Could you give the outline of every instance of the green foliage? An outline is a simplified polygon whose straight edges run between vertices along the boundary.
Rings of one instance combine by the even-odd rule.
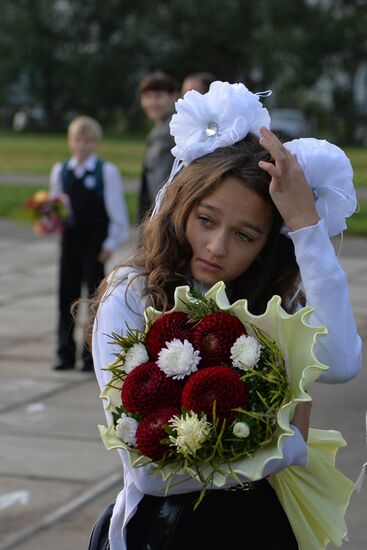
[[[197,289],[191,289],[190,292],[191,297],[195,299],[195,302],[185,302],[185,308],[188,314],[189,322],[194,323],[198,322],[202,318],[206,315],[209,315],[213,313],[217,313],[221,311],[213,299],[205,298],[203,294]]]
[[[0,216],[9,219],[18,221],[33,222],[32,213],[24,207],[24,202],[32,196],[36,192],[39,190],[47,190],[47,186],[33,185],[24,185],[0,184]]]
[[[344,149],[351,162],[353,168],[354,174],[354,183],[357,188],[367,188],[367,153],[366,148],[358,147],[349,147]]]
[[[127,326],[125,333],[121,334],[113,332],[110,336],[111,339],[109,343],[119,346],[121,351],[113,354],[116,356],[116,360],[112,364],[102,370],[109,371],[112,375],[110,383],[108,384],[110,387],[120,389],[119,383],[126,378],[127,374],[123,367],[126,353],[136,344],[144,343],[145,339],[145,335],[144,332],[137,329],[132,329]],[[124,412],[128,411],[121,411]]]
[[[144,343],[145,339],[144,333],[138,329],[132,329],[128,327],[124,334],[124,335],[116,333],[111,333],[111,344],[115,344],[119,346],[122,350],[124,355],[131,347],[133,347],[135,344]]]
[[[66,135],[19,134],[7,132],[0,134],[0,172],[5,173],[43,174],[48,175],[53,164],[69,157]],[[116,164],[124,177],[133,178],[139,178],[141,171],[145,144],[144,139],[138,137],[124,136],[118,139],[106,136],[98,147],[98,153],[100,157]]]
[[[348,230],[346,234],[347,235],[367,236],[367,198],[359,201],[359,208],[357,212],[353,216],[347,220]]]
[[[115,427],[117,423],[117,422],[120,418],[122,414],[124,414],[129,417],[133,418],[139,422],[142,418],[142,415],[141,415],[137,413],[132,413],[128,411],[122,406],[120,407],[116,407],[116,409],[112,412],[113,422]]]
[[[364,0],[353,1],[343,0],[311,2],[307,0],[265,0],[258,2],[247,0],[204,0],[159,0],[155,2],[124,0],[65,0],[14,0],[3,3],[0,22],[0,92],[4,101],[18,92],[18,105],[41,106],[45,115],[44,126],[47,130],[63,127],[73,114],[84,113],[94,115],[103,123],[119,128],[140,126],[142,118],[137,91],[138,82],[150,71],[160,69],[170,72],[180,81],[190,72],[207,70],[224,80],[245,82],[250,89],[273,89],[274,93],[267,105],[307,109],[313,104],[318,117],[325,106],[317,91],[318,81],[326,82],[330,101],[326,109],[330,116],[327,131],[345,143],[352,139],[361,114],[356,98],[357,77],[365,62],[367,51],[367,13]]]

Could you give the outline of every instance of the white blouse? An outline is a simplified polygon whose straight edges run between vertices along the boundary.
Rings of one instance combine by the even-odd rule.
[[[358,336],[349,298],[347,279],[337,259],[322,219],[317,225],[299,230],[289,234],[293,241],[307,301],[314,309],[308,321],[312,325],[327,325],[328,335],[318,339],[316,353],[320,362],[330,366],[329,370],[322,374],[318,381],[332,383],[345,382],[356,376],[361,366],[361,340]],[[144,296],[144,277],[139,277],[128,287],[126,304],[125,296],[126,288],[135,273],[129,268],[120,268],[110,279],[110,286],[99,308],[94,327],[93,340],[93,356],[97,379],[101,389],[108,383],[110,374],[102,369],[114,360],[114,353],[119,351],[116,346],[109,344],[111,332],[122,333],[126,327],[144,329],[143,312],[146,306],[146,296]],[[163,496],[165,492],[165,485],[159,475],[151,476],[152,466],[132,468],[126,450],[118,450],[124,466],[123,487],[116,500],[110,526],[109,538],[111,550],[126,550],[126,527],[144,494]],[[265,475],[270,475],[291,465],[307,465],[307,446],[297,428],[293,426],[295,435],[288,438],[283,448],[284,459],[274,459],[266,466]],[[172,484],[168,494],[192,492],[201,489],[200,483],[188,478],[184,483]],[[226,486],[237,485],[236,480],[228,480]]]

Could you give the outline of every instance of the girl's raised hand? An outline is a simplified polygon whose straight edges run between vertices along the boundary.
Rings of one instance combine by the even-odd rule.
[[[260,131],[261,134],[260,143],[269,153],[274,160],[276,165],[263,161],[259,161],[259,167],[267,171],[272,178],[269,188],[269,191],[273,201],[290,231],[295,231],[302,228],[317,224],[320,218],[316,209],[312,192],[303,172],[294,155],[286,149],[276,136],[271,131],[263,127]]]

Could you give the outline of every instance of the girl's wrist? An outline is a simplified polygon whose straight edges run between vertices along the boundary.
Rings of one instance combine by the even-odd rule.
[[[299,216],[288,222],[286,222],[287,227],[289,228],[290,232],[292,232],[308,227],[314,226],[318,224],[320,220],[320,218],[317,212],[315,214],[306,216]]]

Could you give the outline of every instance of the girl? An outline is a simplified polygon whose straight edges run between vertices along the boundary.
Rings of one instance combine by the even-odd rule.
[[[204,97],[193,90],[177,103],[178,114],[173,117],[170,128],[177,142],[173,152],[180,163],[176,162],[170,179],[157,203],[154,215],[144,223],[141,242],[130,264],[116,269],[102,286],[95,304],[96,315],[93,332],[93,355],[97,378],[101,389],[108,383],[109,373],[103,370],[113,359],[115,350],[108,335],[124,332],[125,327],[144,329],[143,311],[149,304],[162,311],[172,307],[175,286],[187,284],[206,290],[218,281],[225,281],[229,301],[248,298],[250,312],[262,314],[270,297],[279,294],[285,309],[291,313],[306,303],[314,308],[309,323],[328,326],[329,334],[317,342],[317,359],[331,367],[319,378],[324,382],[334,383],[347,381],[357,374],[361,361],[361,347],[349,301],[346,278],[338,262],[328,235],[328,218],[321,219],[315,205],[315,195],[294,155],[268,130],[269,118],[258,97],[243,86],[216,82]],[[124,466],[124,486],[115,503],[109,530],[109,542],[111,550],[161,550],[241,548],[272,549],[297,549],[298,545],[286,516],[275,494],[266,479],[239,487],[234,479],[228,480],[225,489],[210,491],[194,513],[193,505],[200,489],[199,483],[190,479],[172,485],[167,497],[160,475],[151,476],[151,466],[132,468],[126,451],[119,450]],[[283,459],[275,459],[266,465],[264,475],[269,476],[291,465],[306,465],[309,406],[297,407],[292,423],[294,434],[283,446]],[[193,131],[192,122],[201,124],[204,115],[205,122],[200,132]],[[99,542],[99,548],[105,548],[105,542]]]

